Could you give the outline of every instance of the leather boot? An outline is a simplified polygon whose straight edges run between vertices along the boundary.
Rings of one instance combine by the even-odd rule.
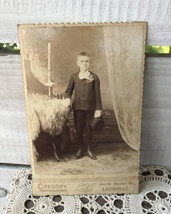
[[[79,159],[83,156],[82,153],[82,147],[80,145],[75,155],[74,156],[75,159]]]
[[[91,136],[86,136],[87,152],[88,157],[89,157],[94,160],[96,160],[97,159],[91,148],[92,141],[91,140]]]
[[[83,155],[82,142],[83,141],[82,138],[78,138],[78,149],[75,155],[74,156],[75,159],[78,159],[82,157]]]
[[[94,153],[92,152],[90,144],[87,148],[87,152],[88,156],[89,157],[94,160],[98,160],[97,159]]]

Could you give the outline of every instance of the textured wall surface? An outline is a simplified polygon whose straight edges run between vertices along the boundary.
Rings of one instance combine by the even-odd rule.
[[[146,61],[145,71],[144,78],[144,87],[143,108],[142,133],[141,156],[141,164],[145,165],[154,164],[162,165],[166,167],[171,171],[171,146],[170,142],[171,136],[171,72],[170,74],[171,68],[171,58],[147,58]]]
[[[69,23],[84,22],[120,22],[143,21],[148,21],[148,32],[147,43],[150,45],[171,45],[171,0],[22,0],[1,0],[0,3],[0,41],[9,43],[14,42],[18,42],[17,29],[17,24],[22,23],[64,23],[71,22]]]

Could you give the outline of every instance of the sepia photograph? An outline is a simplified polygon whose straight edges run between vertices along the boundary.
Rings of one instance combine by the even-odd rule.
[[[33,195],[54,195],[59,194],[64,195],[87,194],[132,193],[138,193],[138,185],[141,132],[142,106],[146,31],[147,25],[145,21],[129,23],[87,24],[24,24],[18,25],[18,30],[21,52],[28,129],[33,183]]]

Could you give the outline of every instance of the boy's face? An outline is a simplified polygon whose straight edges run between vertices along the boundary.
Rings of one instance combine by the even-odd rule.
[[[77,56],[77,64],[81,71],[88,71],[90,67],[90,57],[86,56]]]

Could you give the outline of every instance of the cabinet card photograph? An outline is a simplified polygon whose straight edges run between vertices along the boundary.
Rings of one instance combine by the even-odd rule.
[[[144,71],[146,28],[146,22],[135,22],[131,23],[87,24],[24,24],[18,25],[18,29],[21,52],[27,118],[30,150],[32,173],[33,195],[39,196],[46,195],[102,194],[123,193],[138,193],[139,159],[140,152],[141,130],[142,104]]]

